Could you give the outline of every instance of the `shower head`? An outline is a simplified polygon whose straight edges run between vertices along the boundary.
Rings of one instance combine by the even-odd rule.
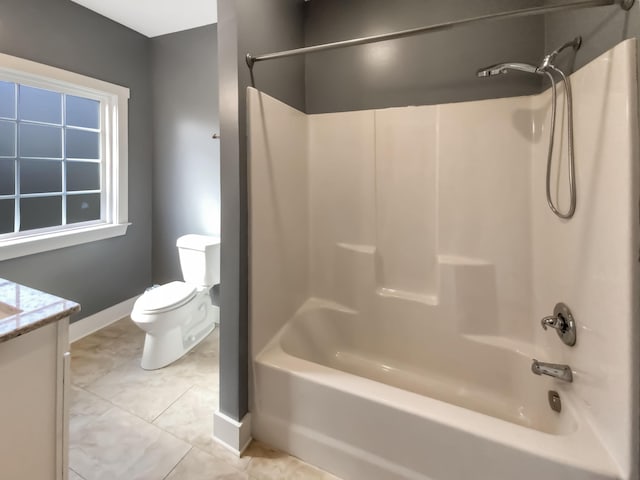
[[[494,76],[500,74],[505,74],[512,70],[515,71],[520,71],[528,73],[542,74],[537,67],[529,64],[509,62],[510,63],[503,63],[494,65],[481,69],[477,71],[477,77],[489,77]]]

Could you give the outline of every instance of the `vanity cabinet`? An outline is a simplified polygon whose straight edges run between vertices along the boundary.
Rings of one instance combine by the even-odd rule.
[[[67,476],[69,381],[69,362],[68,319],[65,318],[0,344],[0,448],[0,478],[15,480],[65,480]]]
[[[0,480],[66,480],[68,475],[68,416],[70,386],[69,315],[79,310],[78,304],[0,279],[0,359]],[[15,312],[5,312],[12,307]]]

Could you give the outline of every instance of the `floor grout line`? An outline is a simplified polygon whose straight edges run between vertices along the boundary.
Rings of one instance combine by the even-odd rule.
[[[126,364],[129,361],[135,359],[138,354],[137,352],[136,354],[126,358],[123,358],[104,373],[85,385],[84,387],[88,387],[94,384],[99,380]],[[71,371],[73,377],[73,352],[72,350],[71,361],[71,366],[72,364]],[[72,382],[73,384],[73,379]]]
[[[71,471],[78,477],[82,480],[86,480],[85,477],[82,476],[77,472],[70,467],[69,468],[70,472]]]
[[[170,408],[177,402],[187,394],[194,386],[194,384],[191,384],[188,388],[173,401],[159,414],[155,417],[153,419],[150,423],[152,424]]]
[[[180,464],[193,449],[193,446],[190,445],[190,447],[187,451],[179,460],[173,467],[162,479],[162,480],[166,480],[171,474]]]
[[[234,464],[223,459],[220,459],[199,445],[191,444],[193,448],[206,455],[215,459],[222,461],[227,466],[231,467],[241,473],[247,473],[249,465],[253,461],[254,457],[251,457],[243,467],[239,467]],[[225,450],[225,453],[228,452],[232,455],[234,454],[229,451]],[[242,459],[242,456],[239,456],[238,459]]]
[[[172,405],[177,401],[193,387],[191,386],[184,392],[168,407],[160,414],[151,421],[129,410],[122,406],[115,403],[109,399],[87,388],[74,384],[71,382],[74,387],[84,391],[86,393],[94,396],[105,402],[109,403],[113,409],[114,407],[123,412],[133,416],[167,433],[172,433],[153,423],[158,418]],[[184,441],[184,440],[174,435],[171,435],[178,439]]]
[[[105,398],[100,395],[96,394],[96,393],[81,386],[74,384],[71,382],[74,387],[78,389],[83,391],[88,394],[96,397],[105,402],[110,403],[111,407],[115,407],[119,408],[124,411],[124,410],[114,403],[108,399]]]

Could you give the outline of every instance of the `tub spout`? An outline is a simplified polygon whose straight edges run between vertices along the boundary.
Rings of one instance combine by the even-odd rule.
[[[553,377],[566,382],[572,382],[573,378],[571,369],[568,365],[540,362],[533,358],[531,369],[534,374],[539,375],[545,375]]]

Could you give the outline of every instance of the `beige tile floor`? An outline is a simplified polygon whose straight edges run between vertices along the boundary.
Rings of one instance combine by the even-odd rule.
[[[72,396],[70,411],[69,480],[255,480],[310,479],[327,480],[336,478],[284,453],[254,441],[240,459],[215,442],[212,437],[213,414],[218,404],[218,335],[217,329],[190,353],[170,366],[154,371],[144,371],[139,365],[145,335],[126,317],[104,329],[74,343],[71,348]]]

